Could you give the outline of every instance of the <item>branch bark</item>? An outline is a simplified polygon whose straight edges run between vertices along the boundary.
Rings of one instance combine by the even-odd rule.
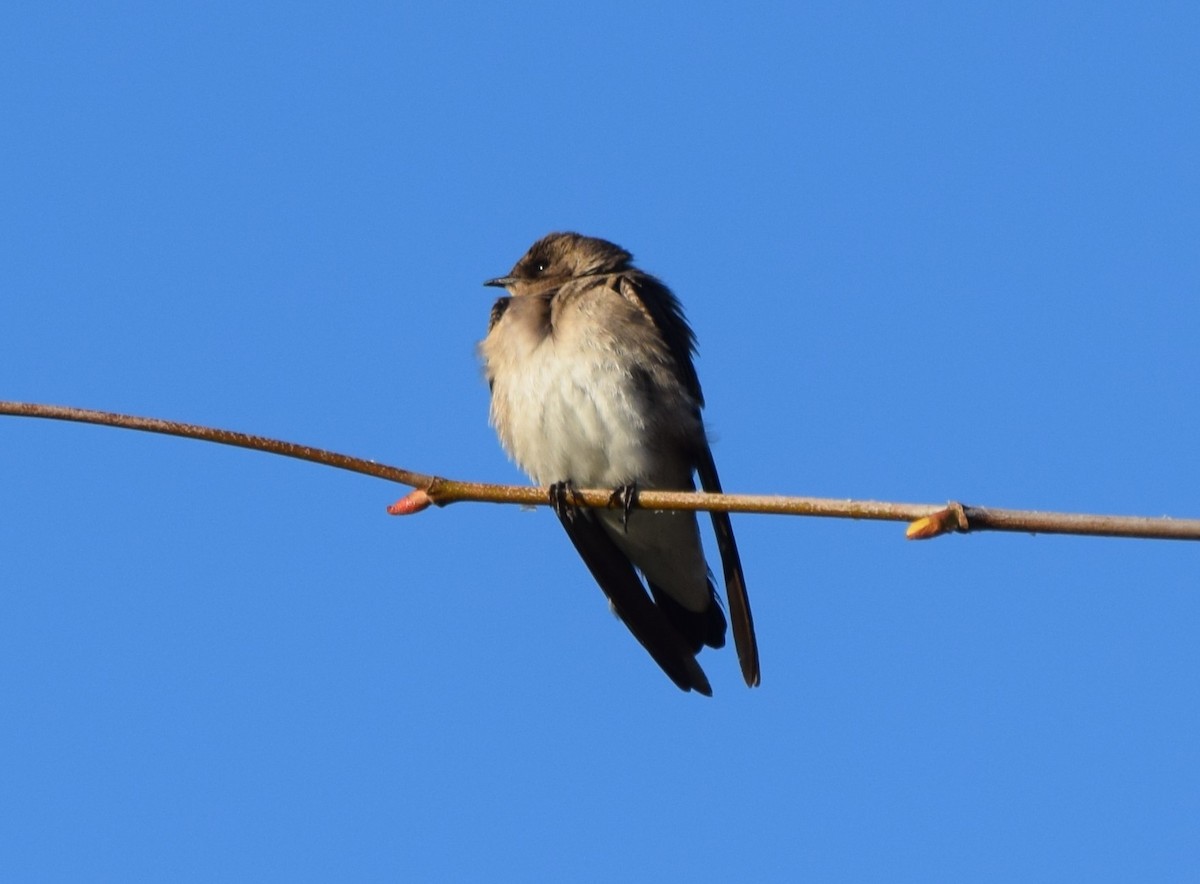
[[[634,505],[642,509],[709,511],[810,516],[908,522],[907,538],[926,539],[948,533],[994,531],[1200,541],[1200,519],[1101,515],[1004,509],[965,505],[954,501],[947,504],[901,503],[771,495],[717,494],[644,489]],[[548,504],[547,488],[463,482],[408,470],[313,447],[216,428],[72,407],[0,400],[0,414],[88,423],[202,440],[281,455],[372,476],[410,486],[415,490],[387,508],[395,515],[413,514],[432,505],[443,506],[456,502],[514,503],[531,506]],[[618,508],[610,489],[580,489],[577,497],[582,504],[598,508]]]

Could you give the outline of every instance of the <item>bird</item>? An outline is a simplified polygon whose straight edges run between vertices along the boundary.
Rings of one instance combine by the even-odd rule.
[[[705,402],[694,365],[696,338],[674,293],[659,279],[635,267],[631,253],[609,241],[572,232],[554,232],[536,241],[505,276],[489,279],[483,285],[506,290],[491,309],[487,334],[478,346],[490,392],[490,422],[507,454],[536,483],[548,487],[550,502],[567,534],[618,616],[677,687],[711,697],[712,688],[696,657],[703,647],[723,647],[728,624],[704,555],[695,512],[632,509],[639,489],[695,490],[695,476],[705,492],[722,492],[701,412]],[[743,571],[728,513],[711,512],[743,681],[752,688],[761,682],[759,656]],[[614,488],[610,509],[584,509],[571,496],[576,488]]]

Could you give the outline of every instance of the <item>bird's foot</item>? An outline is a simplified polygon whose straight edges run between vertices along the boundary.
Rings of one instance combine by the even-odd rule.
[[[622,526],[627,534],[628,521],[638,497],[638,489],[637,482],[635,481],[615,488],[608,502],[610,507],[620,506],[622,510]]]
[[[549,504],[560,520],[574,521],[581,502],[572,480],[566,480],[550,484],[549,489]]]

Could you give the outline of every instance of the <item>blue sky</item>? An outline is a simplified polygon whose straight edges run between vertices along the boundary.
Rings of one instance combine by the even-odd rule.
[[[487,394],[474,351],[496,292],[481,287],[548,230],[571,229],[616,240],[677,291],[695,328],[717,460],[728,490],[1157,515],[1200,516],[1200,355],[1200,12],[1194,3],[873,5],[569,4],[22,4],[0,26],[0,396],[157,416],[270,435],[448,476],[522,482],[487,427]],[[398,520],[383,513],[402,487],[262,454],[108,429],[0,418],[0,831],[8,874],[19,880],[618,880],[1187,880],[1200,864],[1200,549],[1181,543],[996,535],[905,543],[900,525],[735,516],[763,657],[763,686],[747,691],[730,650],[702,654],[716,697],[680,694],[614,619],[549,511],[466,504]]]

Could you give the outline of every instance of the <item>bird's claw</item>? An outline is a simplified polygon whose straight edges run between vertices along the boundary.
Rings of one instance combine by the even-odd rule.
[[[577,513],[580,502],[577,492],[571,480],[566,480],[551,484],[548,490],[549,504],[559,518],[568,521],[573,521]]]
[[[620,506],[622,510],[622,527],[627,534],[628,526],[628,521],[638,497],[638,487],[636,481],[615,488],[609,499],[609,505],[613,507]]]

